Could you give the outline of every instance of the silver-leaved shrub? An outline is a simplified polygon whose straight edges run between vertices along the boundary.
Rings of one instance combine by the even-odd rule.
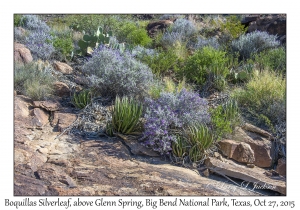
[[[101,45],[93,52],[93,56],[89,60],[83,67],[83,71],[87,76],[90,83],[90,86],[104,96],[109,96],[115,98],[117,95],[122,96],[126,95],[129,96],[144,96],[153,80],[153,75],[150,68],[146,65],[135,59],[133,55],[126,51],[123,53],[116,49],[112,49]]]

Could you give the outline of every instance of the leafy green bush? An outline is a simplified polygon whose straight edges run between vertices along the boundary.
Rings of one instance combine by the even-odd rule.
[[[77,108],[82,109],[86,107],[91,101],[92,95],[91,91],[86,89],[87,90],[83,90],[77,93],[74,93],[72,98],[71,101],[72,99],[72,104]]]
[[[241,24],[241,22],[237,16],[235,15],[230,15],[226,20],[225,22],[221,22],[220,25],[221,32],[226,33],[227,33],[232,37],[230,38],[235,39],[239,37],[247,31],[247,27]]]
[[[21,14],[14,14],[14,26],[16,27],[20,26],[21,22],[22,16]]]
[[[53,41],[53,45],[56,50],[61,53],[64,59],[69,59],[71,58],[71,54],[74,48],[74,46],[73,42],[72,37],[66,37],[62,38],[58,37],[55,37]]]
[[[254,117],[258,116],[262,114],[269,118],[272,123],[278,122],[277,118],[278,119],[282,119],[282,114],[285,113],[286,81],[282,76],[270,71],[265,70],[258,74],[253,76],[250,80],[245,86],[245,88],[237,88],[233,90],[232,95],[238,102],[240,105],[242,107],[252,114]]]
[[[268,51],[261,52],[260,54],[256,54],[254,59],[255,59],[256,62],[258,62],[259,67],[261,70],[264,69],[268,69],[274,71],[281,72],[285,74],[286,70],[286,52],[284,48],[280,47],[280,48],[273,49]]]
[[[121,42],[125,42],[132,45],[137,46],[135,45],[145,46],[150,45],[152,41],[152,40],[148,35],[146,29],[142,27],[137,25],[135,22],[127,21],[125,22],[124,22],[116,32],[116,35],[117,39]]]
[[[165,75],[168,71],[172,70],[177,67],[178,62],[178,58],[173,50],[162,51],[161,49],[160,53],[158,53],[151,55],[146,55],[141,57],[140,59],[141,61],[149,66],[154,74],[159,75]]]
[[[214,129],[215,136],[218,138],[224,137],[227,134],[232,133],[233,130],[235,126],[236,126],[241,123],[240,111],[236,101],[234,100],[230,100],[228,101],[222,105],[220,105],[214,109],[211,109],[211,119]]]
[[[206,82],[208,75],[210,72],[216,75],[225,77],[228,73],[228,69],[226,69],[225,64],[227,63],[228,59],[226,56],[226,52],[214,49],[214,48],[208,46],[206,47],[201,48],[203,49],[198,50],[191,56],[186,60],[185,67],[178,73],[185,77],[189,80],[199,85],[203,85]]]
[[[116,97],[112,115],[112,126],[114,131],[117,132],[124,134],[131,134],[138,131],[139,129],[139,124],[140,118],[142,114],[143,108],[142,104],[138,102],[131,98],[125,97],[122,98]]]
[[[54,82],[54,78],[51,73],[51,70],[47,67],[39,70],[39,66],[35,63],[31,63],[33,64],[28,64],[24,66],[17,65],[15,66],[14,75],[14,87],[16,91],[33,99],[34,100],[45,100],[51,97],[54,91],[53,82]]]

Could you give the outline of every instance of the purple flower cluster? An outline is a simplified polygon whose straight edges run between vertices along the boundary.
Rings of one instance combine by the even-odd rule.
[[[210,116],[208,112],[208,105],[205,99],[200,98],[198,94],[194,92],[190,92],[183,88],[180,92],[174,94],[172,93],[162,93],[160,97],[156,100],[148,98],[146,99],[147,109],[144,117],[146,121],[144,126],[145,130],[143,134],[142,140],[144,140],[144,146],[150,147],[154,150],[159,152],[162,154],[168,154],[172,150],[171,145],[173,141],[176,141],[176,137],[175,132],[181,131],[185,128],[192,124],[201,123],[205,124],[210,122]]]
[[[114,97],[117,95],[121,96],[126,95],[143,95],[146,91],[153,80],[153,75],[151,69],[146,65],[138,61],[128,52],[121,53],[119,50],[115,49],[108,48],[104,46],[101,46],[93,52],[93,56],[89,60],[83,67],[83,71],[87,74],[90,82],[91,87],[95,88],[103,95],[108,95]]]

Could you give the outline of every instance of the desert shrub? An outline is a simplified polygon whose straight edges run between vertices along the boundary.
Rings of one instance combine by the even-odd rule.
[[[50,28],[44,21],[40,20],[38,16],[36,15],[23,15],[20,21],[22,27],[28,30],[35,31],[41,31],[45,33],[49,33],[50,32]]]
[[[20,14],[14,14],[14,27],[17,27],[21,25],[21,23],[22,15]]]
[[[166,47],[170,47],[174,46],[178,42],[182,44],[182,45],[186,45],[189,40],[196,32],[197,31],[195,26],[191,21],[181,18],[182,19],[177,19],[174,23],[163,35],[161,39],[161,42],[162,46]]]
[[[29,33],[25,31],[25,33],[17,27],[15,27],[14,30],[14,41],[20,43],[25,43],[26,37],[26,35]]]
[[[121,22],[117,20],[117,15],[97,14],[77,14],[75,15],[68,15],[65,19],[67,24],[74,30],[82,32],[83,31],[87,34],[94,34],[95,31],[97,31],[98,27],[102,25],[103,30],[106,31],[116,31],[119,26]]]
[[[218,106],[214,109],[210,109],[211,115],[211,121],[212,123],[215,136],[219,139],[227,134],[232,133],[235,127],[241,123],[241,117],[239,108],[236,101],[234,100],[229,100],[223,104]]]
[[[209,71],[215,71],[215,72],[219,71],[227,73],[226,72],[226,70],[224,66],[228,60],[226,56],[226,52],[214,49],[215,48],[209,47],[205,47],[200,50],[198,50],[191,56],[186,60],[185,66],[181,71],[180,69],[179,74],[183,75],[189,80],[199,85],[203,85],[206,82]],[[207,69],[213,69],[208,71]]]
[[[142,28],[140,28],[135,30],[134,30],[129,33],[126,40],[129,44],[135,45],[148,46],[150,43],[151,45],[152,40],[148,35],[146,30]]]
[[[165,92],[161,93],[159,98],[155,100],[148,98],[146,98],[147,109],[144,118],[145,118],[144,131],[142,139],[145,140],[143,145],[150,147],[154,150],[159,152],[162,154],[168,154],[172,149],[172,142],[176,141],[176,132],[177,132],[190,125],[198,123],[207,123],[210,121],[210,117],[208,113],[208,108],[206,100],[199,97],[198,93],[190,92],[184,89],[183,89],[179,92],[175,93],[167,93]]]
[[[53,93],[54,89],[53,87],[53,83],[55,80],[51,73],[51,71],[48,67],[41,69],[39,67],[36,63],[31,63],[33,64],[21,65],[16,65],[14,71],[14,89],[21,94],[25,95],[33,99],[34,100],[45,100],[51,97]]]
[[[84,64],[83,68],[83,72],[86,73],[90,82],[90,86],[94,88],[102,95],[110,96],[112,97],[128,95],[135,95],[142,96],[148,91],[149,85],[153,80],[153,75],[150,68],[146,65],[135,59],[129,52],[125,52],[122,54],[117,50],[111,49],[102,45],[94,51],[92,58],[90,58],[88,62]]]
[[[286,80],[282,76],[270,71],[265,70],[253,76],[244,88],[237,88],[233,90],[232,95],[244,109],[251,113],[252,113],[252,117],[257,118],[260,114],[264,115],[273,123],[277,123],[277,119],[282,119],[282,114],[285,113],[286,91]]]
[[[74,49],[74,46],[73,41],[71,36],[61,37],[57,37],[59,36],[55,37],[53,41],[53,45],[56,51],[57,51],[62,55],[62,59],[69,59],[71,58],[71,54]]]
[[[117,97],[116,98],[112,114],[112,127],[114,132],[118,132],[124,134],[131,134],[139,130],[140,130],[140,125],[139,127],[140,119],[140,118],[142,114],[143,108],[142,104],[132,98],[128,98],[126,96],[121,98]]]
[[[129,44],[131,44],[135,46],[137,45],[144,46],[150,45],[152,41],[153,40],[149,37],[145,28],[138,25],[134,22],[130,21],[125,21],[116,32],[116,35],[117,39],[121,42],[125,42]]]
[[[215,49],[219,49],[220,48],[220,44],[218,42],[217,38],[210,38],[206,39],[199,36],[198,36],[195,42],[190,41],[188,44],[188,48],[195,50],[201,49],[206,46],[209,46]]]
[[[196,28],[192,21],[186,19],[180,18],[181,19],[177,19],[171,27],[170,32],[173,32],[182,34],[184,36],[189,37],[196,33]]]
[[[173,50],[170,49],[165,51],[162,50],[161,49],[159,53],[145,55],[140,57],[139,59],[144,63],[148,65],[151,69],[154,74],[159,75],[165,75],[169,70],[173,70],[177,66],[178,62],[178,58]]]
[[[273,35],[269,35],[267,32],[255,31],[248,34],[242,35],[236,40],[233,40],[231,46],[232,44],[232,49],[234,52],[238,52],[240,56],[242,59],[246,59],[250,58],[253,54],[263,52],[261,51],[278,47],[280,44],[280,42],[276,40],[278,36]]]
[[[231,39],[235,39],[239,37],[244,34],[247,30],[247,26],[246,28],[243,24],[242,26],[240,19],[235,15],[230,15],[226,20],[225,22],[221,22],[220,25],[221,32],[226,33],[230,35]]]
[[[149,49],[139,45],[138,45],[134,47],[133,46],[132,52],[131,50],[132,55],[139,59],[143,58],[145,56],[152,56],[150,57],[157,55],[158,53],[157,51],[153,49]]]
[[[254,56],[255,61],[258,63],[260,70],[267,69],[274,71],[280,72],[285,74],[286,70],[286,52],[284,48],[280,47],[280,48],[273,49],[266,51],[264,51]]]
[[[25,44],[29,49],[34,59],[40,59],[38,58],[45,60],[49,59],[51,55],[55,50],[52,43],[53,39],[53,38],[49,33],[42,31],[36,30],[38,31],[33,31],[26,37]]]

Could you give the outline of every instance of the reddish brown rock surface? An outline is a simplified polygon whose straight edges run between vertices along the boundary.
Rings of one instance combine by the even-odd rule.
[[[24,46],[23,44],[15,43],[14,44],[14,61],[17,63],[22,64],[26,64],[32,62],[33,58],[29,49]]]

